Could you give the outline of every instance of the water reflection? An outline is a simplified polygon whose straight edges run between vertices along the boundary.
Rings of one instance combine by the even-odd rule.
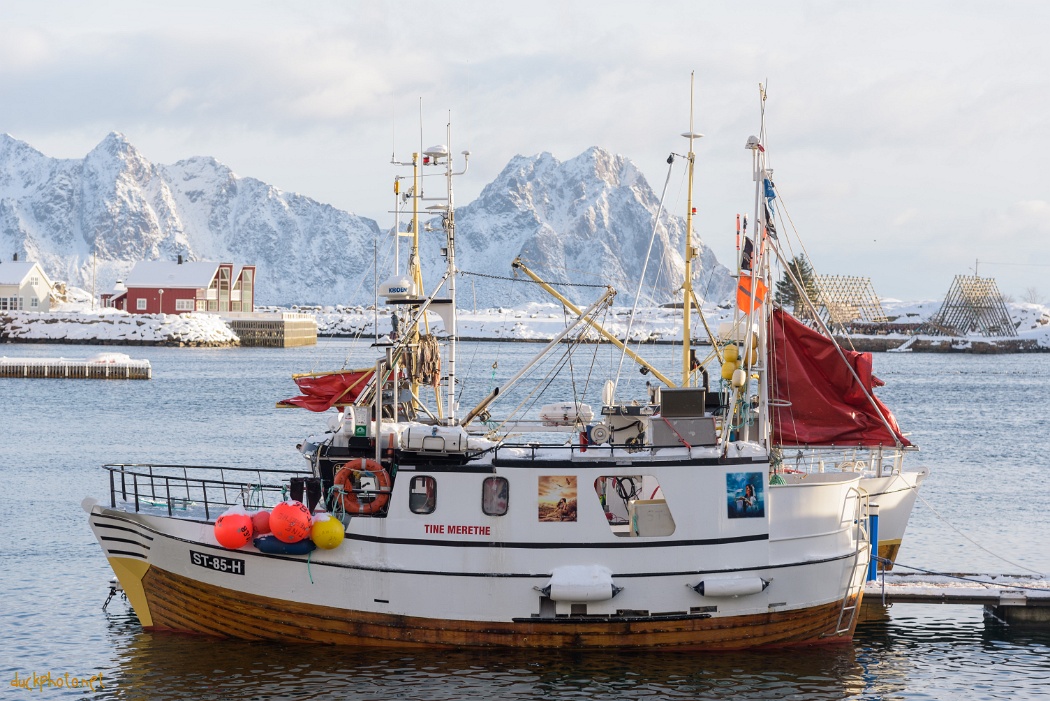
[[[869,611],[852,645],[833,645],[738,653],[627,652],[581,653],[550,651],[466,650],[405,650],[219,641],[186,635],[142,632],[132,612],[117,609],[108,616],[108,634],[114,651],[105,699],[357,699],[372,698],[438,701],[477,698],[495,699],[684,698],[725,699],[930,699],[1041,698],[1043,681],[1050,672],[1050,631],[1009,627],[969,606],[896,606],[885,612]]]
[[[860,695],[870,683],[852,644],[762,652],[732,653],[605,652],[584,654],[552,651],[458,650],[404,650],[218,641],[183,635],[139,632],[129,634],[123,621],[112,625],[116,669],[111,693],[120,698],[211,699],[260,699],[291,697],[298,699],[396,698],[434,701],[473,698],[561,699],[618,698],[841,699]]]
[[[886,616],[880,619],[869,617],[859,629],[855,642],[858,664],[864,668],[867,682],[863,698],[882,699],[922,698],[945,699],[1025,699],[1044,698],[1043,682],[1050,671],[1050,631],[1005,625],[993,617],[984,615],[979,607],[943,605],[896,605],[890,607]]]

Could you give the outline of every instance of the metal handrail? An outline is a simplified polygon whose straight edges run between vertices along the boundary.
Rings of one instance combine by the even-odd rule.
[[[511,449],[526,450],[530,452],[524,459],[538,460],[537,451],[541,450],[558,451],[564,451],[572,455],[579,453],[589,453],[614,455],[615,450],[625,450],[636,453],[643,452],[654,453],[659,450],[687,447],[680,443],[653,445],[655,444],[636,444],[620,443],[590,444],[583,446],[573,443],[542,443],[531,442],[527,443],[502,443],[492,448],[493,459],[498,460],[500,451],[506,451]],[[690,446],[695,449],[716,447],[708,445]]]
[[[109,473],[111,506],[116,509],[118,493],[123,503],[129,503],[130,498],[136,512],[142,510],[142,499],[158,506],[162,498],[169,516],[174,516],[173,505],[176,500],[184,500],[187,506],[195,503],[204,507],[204,517],[210,521],[212,506],[229,506],[235,504],[238,495],[247,506],[246,494],[269,494],[285,491],[285,475],[312,477],[312,473],[300,470],[288,470],[213,466],[144,464],[108,464],[103,466]],[[250,473],[259,479],[250,481],[227,478],[227,472],[231,472],[233,478]],[[211,475],[195,476],[192,471],[205,471],[218,472],[218,480]],[[209,499],[208,492],[210,486],[214,495],[220,488],[222,492],[221,500]],[[265,483],[264,474],[276,477],[276,483]],[[185,491],[185,497],[172,495],[173,487],[176,493]],[[115,476],[119,473],[120,483],[118,488]],[[168,469],[176,474],[163,474]],[[235,491],[232,500],[230,491]]]

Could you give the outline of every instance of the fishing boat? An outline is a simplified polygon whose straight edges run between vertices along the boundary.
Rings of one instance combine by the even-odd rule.
[[[876,396],[875,389],[885,384],[873,374],[872,355],[843,348],[829,327],[824,316],[786,254],[788,227],[781,219],[779,237],[774,222],[778,196],[770,169],[761,179],[755,218],[766,232],[762,239],[796,293],[806,324],[783,309],[775,309],[768,317],[769,372],[768,379],[772,451],[775,474],[818,475],[830,470],[861,475],[860,487],[879,508],[879,533],[876,556],[878,570],[892,570],[921,486],[930,472],[923,466],[905,468],[905,458],[919,449],[904,434],[890,409]],[[742,235],[737,221],[737,267],[741,283],[737,297],[738,308],[750,304],[749,276],[755,241]],[[755,154],[765,154],[765,87],[759,86],[762,119],[760,135],[749,139],[746,146]]]
[[[877,569],[890,570],[896,560],[920,487],[930,472],[923,466],[905,468],[905,458],[919,449],[904,435],[893,414],[874,393],[883,383],[873,373],[872,355],[843,348],[827,325],[825,317],[784,253],[788,231],[784,221],[776,222],[778,195],[769,170],[755,166],[757,188],[753,221],[761,220],[762,234],[759,243],[768,262],[782,267],[786,283],[795,289],[805,324],[782,307],[767,315],[768,333],[764,340],[768,354],[767,388],[771,431],[768,437],[774,481],[788,475],[802,476],[830,471],[858,473],[861,488],[880,509]],[[713,349],[705,358],[688,361],[708,377],[721,377],[719,387],[708,400],[717,417],[735,411],[733,422],[748,414],[731,406],[753,398],[733,391],[732,375],[739,366],[737,350],[745,340],[741,331],[746,320],[754,319],[754,300],[765,297],[772,281],[756,274],[752,298],[752,270],[756,248],[754,236],[748,236],[748,218],[737,215],[735,275],[739,279],[734,320],[712,332],[700,310],[700,301],[687,295],[682,302],[684,337],[690,337],[691,308],[695,308]],[[670,389],[680,385],[667,375],[595,320],[585,319],[603,341],[617,346],[646,373]],[[574,314],[580,314],[580,308],[544,280],[520,258],[513,262],[514,269],[524,274]],[[765,161],[765,88],[759,85],[762,125],[758,136],[749,137],[745,147]],[[688,249],[685,261],[686,277],[692,275]],[[640,300],[643,282],[640,278],[634,299]],[[653,234],[660,223],[658,209]],[[754,334],[750,339],[757,344],[760,335]]]
[[[609,288],[510,379],[462,415],[457,407],[454,176],[449,149],[443,145],[412,156],[413,185],[400,195],[413,203],[413,244],[418,242],[422,169],[436,169],[446,188],[430,229],[442,232],[446,269],[426,294],[415,247],[408,272],[383,285],[387,303],[398,310],[400,332],[364,376],[353,399],[319,397],[339,409],[325,434],[301,445],[311,467],[303,471],[111,464],[109,503],[85,499],[90,525],[144,628],[248,639],[363,645],[593,649],[640,648],[723,650],[846,642],[853,636],[871,552],[867,498],[854,471],[771,477],[770,402],[767,377],[770,304],[753,304],[744,317],[729,414],[718,415],[685,332],[681,381],[674,387],[648,386],[636,397],[611,380],[602,385],[598,412],[585,402],[586,393],[571,380],[561,384],[561,399],[540,407],[532,421],[493,418],[502,400],[539,370],[547,388],[555,386],[556,355],[579,347],[590,324],[616,293]],[[692,181],[697,135],[690,106],[687,164],[689,174],[684,299],[687,317],[692,300]],[[759,245],[754,274],[769,276],[767,246]],[[765,165],[760,153],[754,161],[756,182],[764,181]]]

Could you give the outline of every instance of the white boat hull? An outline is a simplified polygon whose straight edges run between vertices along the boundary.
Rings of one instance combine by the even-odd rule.
[[[211,523],[86,504],[91,526],[144,626],[223,637],[362,645],[511,647],[739,649],[850,640],[868,558],[868,542],[857,538],[852,519],[842,520],[843,508],[858,483],[855,477],[828,475],[825,482],[769,489],[767,518],[707,531],[708,538],[687,538],[691,521],[710,517],[679,507],[677,538],[622,538],[611,532],[596,500],[582,500],[577,524],[535,524],[535,511],[517,517],[532,520],[533,541],[504,540],[500,526],[464,535],[420,538],[421,525],[392,511],[388,518],[352,518],[341,547],[304,556],[262,554],[252,546],[230,551],[216,544]],[[607,569],[619,592],[603,600],[555,601],[540,593],[554,570],[581,565]],[[679,479],[695,481],[697,467],[662,475],[665,488]],[[706,580],[714,591],[740,594],[703,596],[693,588]],[[477,481],[481,475],[444,475],[445,483]],[[725,471],[716,469],[709,479],[725,484]],[[769,582],[766,588],[751,586],[757,580]],[[781,528],[777,513],[790,517]],[[392,504],[400,501],[396,484]],[[695,493],[675,488],[673,494]]]
[[[910,516],[918,496],[919,487],[928,475],[928,471],[904,471],[881,477],[867,476],[861,478],[860,487],[867,492],[870,502],[879,506],[879,529],[878,556],[885,561],[879,563],[879,570],[891,570],[899,552]]]

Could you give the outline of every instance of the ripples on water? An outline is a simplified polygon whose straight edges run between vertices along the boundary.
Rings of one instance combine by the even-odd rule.
[[[854,644],[747,653],[575,653],[502,651],[414,651],[263,644],[204,640],[189,636],[142,633],[131,615],[114,616],[109,629],[114,643],[115,698],[135,697],[129,690],[149,691],[148,698],[295,699],[397,698],[439,701],[473,698],[588,699],[708,698],[713,699],[1019,699],[1040,697],[1050,666],[1050,635],[1016,632],[955,607],[946,607],[934,617],[892,612],[888,620],[863,624]]]
[[[3,380],[0,387],[4,408],[0,471],[8,492],[0,502],[0,611],[7,674],[51,671],[86,677],[102,671],[107,688],[92,697],[122,699],[592,699],[685,698],[724,699],[1040,699],[1050,670],[1050,633],[1025,631],[984,618],[979,607],[898,605],[881,618],[860,624],[854,644],[747,653],[588,653],[489,651],[406,651],[258,644],[143,632],[127,604],[116,599],[105,614],[100,610],[110,573],[78,505],[84,495],[105,496],[107,488],[99,465],[108,461],[161,461],[239,465],[299,465],[293,443],[322,424],[307,412],[273,409],[273,401],[294,394],[291,372],[340,367],[348,346],[337,341],[311,349],[131,349],[154,363],[155,379],[149,382]],[[911,523],[899,562],[954,571],[1020,571],[962,538],[955,528],[1021,566],[1050,570],[1050,551],[1044,541],[1050,529],[1050,356],[889,355],[875,356],[876,373],[890,383],[879,392],[923,451],[914,460],[933,469]],[[462,352],[460,372],[482,378],[470,388],[480,396],[489,389],[492,359],[499,357],[499,380],[537,346],[488,345]],[[96,349],[64,346],[5,346],[5,355],[86,356]],[[42,692],[5,690],[10,698],[86,696],[48,688]],[[678,351],[659,349],[673,367]],[[580,362],[575,370],[584,377],[588,363]]]

